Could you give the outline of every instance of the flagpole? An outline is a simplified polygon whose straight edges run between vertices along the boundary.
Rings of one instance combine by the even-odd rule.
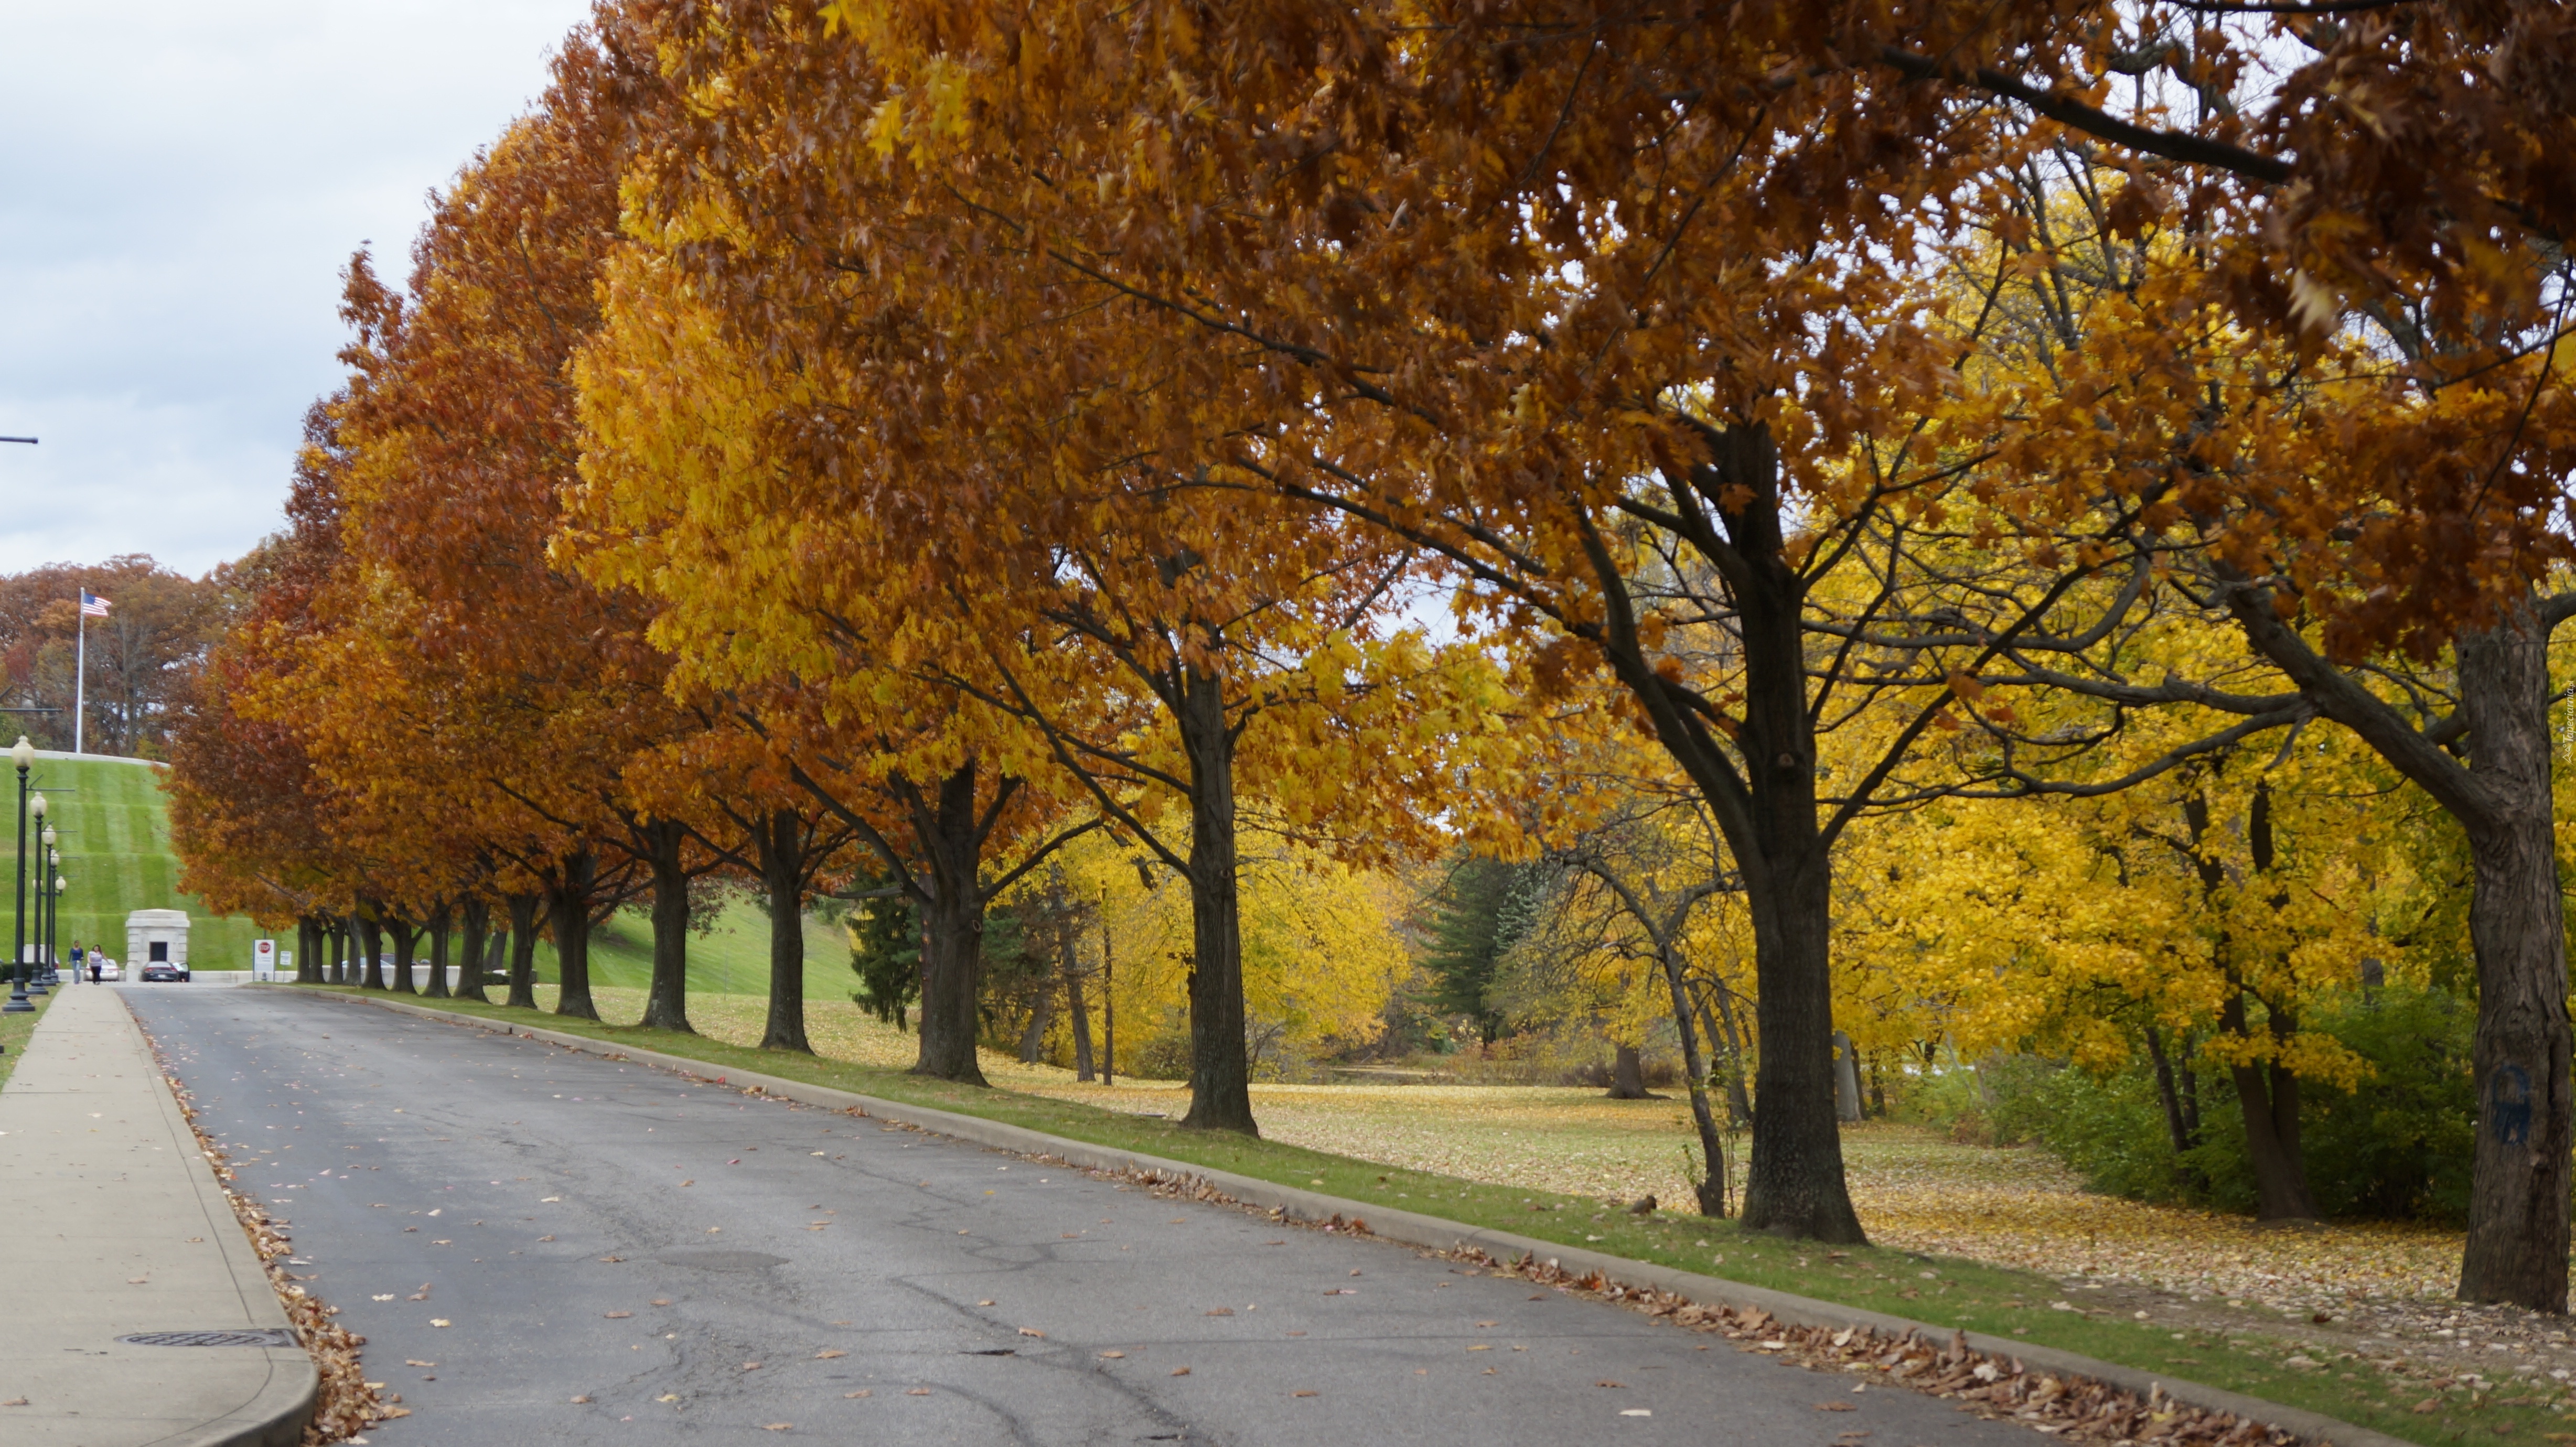
[[[84,588],[79,622],[76,664],[75,756],[84,753],[85,701],[85,652],[86,596]]]

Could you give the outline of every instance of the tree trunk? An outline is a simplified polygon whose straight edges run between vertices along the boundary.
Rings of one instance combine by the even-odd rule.
[[[491,943],[489,901],[479,896],[469,896],[461,905],[461,932],[458,981],[455,992],[458,997],[489,1003],[485,985],[487,972],[486,955]]]
[[[600,1019],[590,995],[587,954],[591,925],[591,891],[596,871],[596,859],[585,850],[565,857],[548,896],[548,908],[559,965],[559,995],[555,1013],[595,1021]]]
[[[2249,1163],[2255,1177],[2258,1220],[2313,1220],[2320,1214],[2305,1174],[2298,1127],[2298,1095],[2296,1075],[2275,1062],[2230,1066],[2244,1122]],[[2221,1009],[2221,1027],[2241,1038],[2251,1035],[2244,994],[2232,994]],[[2268,1028],[2277,1048],[2295,1031],[2286,1014],[2274,1011]]]
[[[1730,1004],[1729,991],[1714,985],[1700,1004],[1701,1018],[1713,1047],[1722,1061],[1731,1125],[1737,1127],[1749,1127],[1753,1119],[1753,1110],[1743,1073],[1744,1048],[1735,1014]],[[1716,1013],[1712,1018],[1708,998],[1714,998]]]
[[[1721,1219],[1729,1214],[1728,1174],[1723,1141],[1709,1099],[1708,1076],[1694,1024],[1682,963],[1674,949],[1665,945],[1657,953],[1669,989],[1672,1013],[1683,1061],[1694,1125],[1700,1139],[1705,1178],[1691,1183],[1702,1215]]]
[[[1022,1064],[1036,1064],[1043,1055],[1045,1038],[1053,1022],[1054,984],[1050,981],[1042,984],[1036,997],[1031,1001],[1028,1021],[1022,1031],[1017,1055]]]
[[[508,896],[506,902],[510,925],[507,936],[510,946],[510,976],[506,1006],[534,1010],[534,958],[539,918],[544,899],[538,894],[519,893]]]
[[[2198,1145],[2196,1121],[2187,1118],[2174,1067],[2165,1049],[2160,1032],[2151,1024],[2145,1028],[2145,1037],[2172,1148],[2178,1159]]]
[[[1836,1115],[1839,1122],[1858,1122],[1862,1117],[1860,1082],[1857,1066],[1856,1048],[1847,1033],[1837,1030],[1831,1036],[1834,1052],[1834,1079]]]
[[[388,985],[382,973],[383,947],[379,923],[363,912],[355,917],[355,940],[360,952],[359,986],[365,989],[385,989]]]
[[[919,1050],[913,1073],[980,1086],[988,1084],[981,1074],[977,1051],[984,899],[981,890],[976,788],[977,766],[971,758],[939,783],[935,801],[916,800],[914,831],[930,855],[928,898],[915,900],[922,911],[924,933]]]
[[[813,1053],[806,1030],[804,995],[805,960],[802,927],[802,902],[805,860],[802,818],[793,810],[774,810],[753,832],[769,909],[769,997],[762,1049]]]
[[[413,961],[419,938],[419,929],[406,917],[397,914],[386,922],[386,928],[393,938],[393,958],[391,962],[392,989],[398,993],[417,993]]]
[[[1784,811],[1792,817],[1772,819],[1769,833],[1791,837],[1802,825],[1810,845],[1804,857],[1786,845],[1770,853],[1774,884],[1767,890],[1747,890],[1756,936],[1758,1062],[1753,1140],[1742,1217],[1745,1227],[1840,1244],[1866,1240],[1846,1188],[1834,1099],[1830,971],[1830,877],[1824,851],[1815,839],[1811,765],[1801,762],[1796,771],[1808,781],[1803,802]]]
[[[2547,709],[2550,690],[2545,630],[2527,606],[2492,629],[2463,632],[2457,642],[2461,713],[2468,726],[2470,772],[2496,804],[2489,818],[2464,819],[2475,874],[2469,921],[2478,971],[2479,1009],[2473,1056],[2479,1110],[2467,1239],[2458,1295],[2467,1301],[2508,1303],[2557,1314],[2567,1309],[2570,1218],[2571,1052],[2563,897],[2556,856]]]
[[[1189,985],[1192,1044],[1191,1105],[1181,1122],[1185,1128],[1227,1130],[1258,1135],[1250,1103],[1241,960],[1234,770],[1235,734],[1228,726],[1221,678],[1181,667],[1175,721],[1189,761],[1192,829],[1188,871],[1193,915],[1193,965]]]
[[[685,868],[686,829],[676,821],[652,820],[643,826],[653,890],[651,917],[653,940],[652,976],[642,1024],[648,1028],[694,1034],[686,1013],[687,940],[689,921],[688,879]]]
[[[1649,1098],[1642,1079],[1642,1059],[1640,1050],[1634,1044],[1615,1044],[1611,1078],[1607,1098],[1615,1100],[1635,1100]]]
[[[1765,424],[1728,424],[1715,434],[1702,461],[1674,478],[1686,507],[1711,525],[1696,545],[1722,577],[1736,609],[1743,662],[1741,716],[1723,739],[1678,686],[1661,674],[1619,556],[1597,541],[1586,556],[1607,604],[1600,631],[1605,659],[1640,706],[1659,741],[1710,806],[1742,877],[1755,937],[1757,1070],[1753,1138],[1741,1219],[1746,1228],[1840,1244],[1865,1241],[1847,1189],[1833,1099],[1830,844],[1818,815],[1815,742],[1803,606],[1808,583],[1795,559],[1777,448]]]
[[[427,920],[430,943],[430,967],[424,993],[426,997],[443,999],[449,997],[447,978],[452,910],[448,904],[442,902]]]
[[[298,950],[296,980],[300,984],[317,984],[323,982],[325,961],[321,958],[326,948],[327,929],[319,918],[307,917],[299,922]]]
[[[346,917],[334,916],[326,927],[328,938],[325,977],[328,983],[345,986],[349,982],[350,924]]]
[[[1092,1082],[1096,1076],[1091,1032],[1082,985],[1082,977],[1077,965],[1077,950],[1073,932],[1067,929],[1061,941],[1060,967],[1067,999],[1078,1082]]]

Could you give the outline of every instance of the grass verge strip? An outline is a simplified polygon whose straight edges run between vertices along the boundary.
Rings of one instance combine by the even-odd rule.
[[[28,1013],[0,1014],[0,1085],[4,1085],[16,1062],[21,1058],[51,996],[31,998],[35,1011]],[[5,984],[0,984],[0,997],[5,997],[9,991]]]

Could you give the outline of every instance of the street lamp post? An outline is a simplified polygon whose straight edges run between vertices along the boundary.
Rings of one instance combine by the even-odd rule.
[[[55,876],[61,858],[56,845],[59,837],[55,827],[49,824],[40,833],[40,866],[37,885],[38,903],[38,923],[36,957],[30,971],[29,994],[44,995],[50,993],[45,978],[53,969],[52,937],[56,905],[55,893],[46,882]]]
[[[36,755],[31,741],[23,734],[10,751],[18,782],[18,804],[16,850],[16,896],[13,952],[10,964],[13,979],[17,974],[27,946],[27,919],[26,822],[29,810],[29,773]],[[0,1004],[0,1013],[25,1013],[33,1010],[20,983],[5,1006]]]

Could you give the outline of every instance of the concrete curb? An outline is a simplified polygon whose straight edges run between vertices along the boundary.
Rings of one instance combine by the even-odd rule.
[[[1702,1305],[1760,1309],[1790,1327],[1865,1327],[1899,1335],[1916,1330],[1935,1342],[1948,1340],[1953,1329],[1574,1247],[1319,1193],[1207,1167],[1124,1151],[956,1112],[892,1101],[557,1031],[528,1027],[386,998],[332,992],[320,996],[528,1038],[708,1080],[713,1069],[731,1085],[799,1103],[862,1113],[1013,1153],[1051,1156],[1084,1169],[1149,1172],[1201,1180],[1238,1201],[1312,1221],[1365,1218],[1370,1237],[1433,1251],[1475,1246],[1502,1257],[1532,1255],[1579,1276],[1598,1272],[1608,1281],[1672,1292]],[[2235,1415],[2289,1431],[2317,1447],[2415,1447],[2402,1439],[2305,1410],[2012,1339],[1965,1332],[1970,1349],[2055,1375],[2086,1378],[2147,1398],[2155,1390],[2184,1405]]]

